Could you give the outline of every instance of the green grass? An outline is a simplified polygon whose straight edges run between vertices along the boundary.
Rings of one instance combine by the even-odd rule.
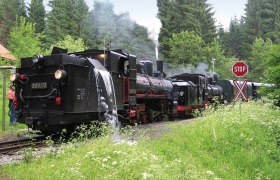
[[[15,179],[213,179],[217,178],[222,179],[276,179],[280,177],[280,111],[267,104],[250,102],[242,105],[241,113],[238,105],[222,107],[216,111],[210,109],[204,112],[205,115],[189,123],[183,122],[173,122],[168,125],[171,130],[163,133],[159,138],[155,139],[140,138],[136,143],[129,143],[127,140],[117,144],[113,142],[110,137],[106,136],[90,141],[75,143],[70,143],[64,146],[58,151],[52,149],[42,157],[27,163],[23,163],[3,166],[0,172],[0,177]],[[143,134],[141,130],[138,134]]]
[[[247,179],[264,178],[268,177],[275,179],[280,177],[280,115],[279,110],[272,110],[268,105],[249,103],[242,106],[241,113],[238,106],[233,107],[231,106],[223,107],[217,111],[213,111],[205,112],[205,117],[197,119],[197,121],[185,126],[180,126],[174,125],[174,131],[163,139],[151,142],[153,149],[157,151],[160,150],[162,155],[164,155],[169,159],[191,157],[195,158],[195,162],[206,168],[220,178],[225,179]]]

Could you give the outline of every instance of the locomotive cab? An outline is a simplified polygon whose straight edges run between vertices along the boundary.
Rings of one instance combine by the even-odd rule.
[[[198,99],[194,96],[192,95],[197,94],[198,88],[194,83],[190,81],[174,80],[172,82],[173,87],[173,91],[172,96],[174,100],[178,102],[177,112],[180,117],[185,117],[186,115],[190,115],[191,112],[199,103]]]

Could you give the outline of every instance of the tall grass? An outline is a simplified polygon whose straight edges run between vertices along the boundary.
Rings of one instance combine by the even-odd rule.
[[[125,138],[117,142],[112,141],[111,136],[104,135],[91,141],[86,141],[75,143],[69,143],[62,146],[59,150],[53,151],[38,159],[27,163],[22,163],[15,165],[5,165],[0,172],[0,176],[7,177],[13,179],[276,179],[280,177],[280,122],[279,124],[280,111],[269,104],[257,103],[250,102],[242,105],[242,111],[239,110],[239,106],[223,106],[216,110],[208,110],[204,112],[204,116],[196,119],[190,122],[186,121],[169,123],[167,132],[163,131],[160,137],[154,138],[141,138],[136,141],[131,141],[131,139]],[[144,133],[134,129],[125,134],[136,136]]]
[[[271,105],[250,103],[242,105],[242,110],[240,111],[238,106],[229,106],[221,107],[218,111],[210,110],[206,111],[204,118],[198,118],[196,122],[191,123],[186,126],[182,126],[172,125],[176,130],[164,137],[164,139],[153,141],[152,146],[154,150],[159,151],[169,159],[179,158],[184,159],[187,157],[193,157],[196,163],[206,168],[218,177],[225,179],[244,179],[267,178],[275,179],[280,177],[280,120],[280,114],[279,110],[273,110]]]

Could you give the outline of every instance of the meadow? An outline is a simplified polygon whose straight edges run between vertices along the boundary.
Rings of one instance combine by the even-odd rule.
[[[56,149],[51,146],[43,156],[37,159],[33,159],[32,156],[28,156],[29,160],[16,164],[2,166],[0,172],[0,178],[3,177],[13,179],[276,179],[280,177],[280,110],[268,103],[258,102],[249,102],[242,105],[241,112],[238,105],[233,106],[229,105],[220,107],[216,110],[210,108],[203,112],[203,117],[199,117],[190,121],[169,122],[160,134],[151,138],[150,133],[146,130],[135,128],[128,128],[120,141],[114,141],[110,133],[94,139],[87,139],[86,133],[82,133],[83,141],[74,141],[63,144],[60,149]],[[131,140],[132,135],[137,139]]]

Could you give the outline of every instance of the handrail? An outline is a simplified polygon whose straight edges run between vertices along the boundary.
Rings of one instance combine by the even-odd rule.
[[[57,89],[51,89],[53,90],[49,93],[45,95],[30,96],[24,96],[22,95],[23,91],[23,89],[21,89],[20,92],[20,98],[24,103],[25,101],[25,99],[30,99],[43,98],[47,98],[51,96],[56,90],[57,92]]]

